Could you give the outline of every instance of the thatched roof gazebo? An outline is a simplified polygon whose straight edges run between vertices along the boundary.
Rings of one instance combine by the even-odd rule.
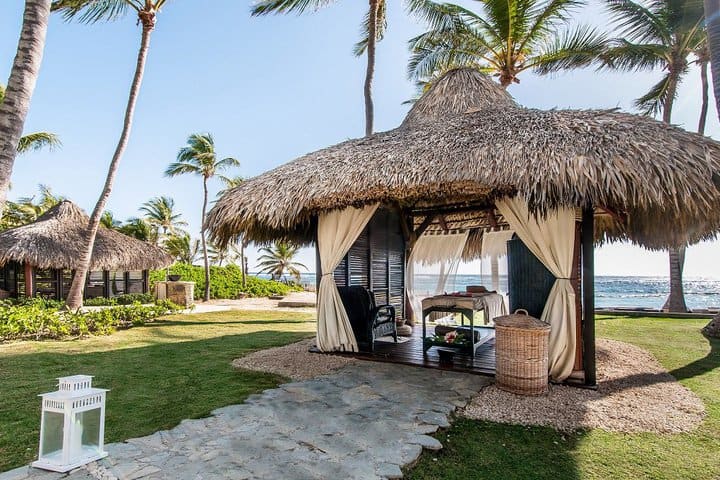
[[[320,257],[323,242],[318,233],[324,218],[335,213],[372,207],[397,213],[407,255],[420,236],[433,232],[467,231],[476,232],[510,228],[538,258],[545,245],[532,245],[537,238],[525,224],[532,217],[535,227],[546,231],[554,217],[576,220],[576,238],[563,240],[564,250],[575,250],[575,260],[562,269],[546,265],[551,270],[574,270],[570,273],[552,272],[557,280],[572,282],[579,311],[564,316],[578,322],[562,334],[566,339],[564,364],[570,360],[568,349],[575,349],[575,368],[581,367],[580,356],[585,358],[585,378],[594,383],[594,341],[592,330],[592,246],[594,241],[625,239],[654,250],[681,246],[714,237],[720,229],[720,143],[646,117],[609,110],[540,110],[521,107],[495,82],[472,69],[451,70],[417,101],[402,124],[396,129],[345,142],[306,155],[252,179],[226,193],[211,210],[207,223],[214,241],[222,244],[241,234],[247,239],[262,242],[283,239],[309,244],[320,240]],[[579,263],[582,256],[585,270],[584,315],[580,315]],[[465,248],[466,257],[478,254],[471,248]],[[578,334],[578,343],[569,337]]]
[[[22,266],[26,281],[34,276],[32,270],[43,270],[50,271],[49,276],[62,275],[63,271],[68,272],[78,268],[89,219],[86,213],[72,202],[66,200],[53,207],[35,221],[26,225],[0,232],[0,265],[5,266],[12,264]],[[155,245],[135,239],[116,231],[101,226],[98,230],[91,260],[90,271],[111,271],[128,272],[162,268],[172,263],[172,258]],[[53,279],[53,283],[61,284],[62,280]],[[35,292],[31,285],[29,291]],[[61,292],[57,297],[63,297]]]

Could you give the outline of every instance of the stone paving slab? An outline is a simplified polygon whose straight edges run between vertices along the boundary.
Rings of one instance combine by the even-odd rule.
[[[429,434],[448,426],[455,409],[466,404],[474,394],[491,382],[489,378],[445,371],[371,362],[360,362],[328,375],[301,382],[288,383],[248,398],[245,403],[216,409],[208,418],[183,421],[173,429],[105,446],[110,456],[64,475],[24,467],[0,474],[0,480],[111,479],[268,479],[309,480],[332,479],[364,480],[402,478],[401,468],[415,462],[424,448],[438,451],[443,445]]]

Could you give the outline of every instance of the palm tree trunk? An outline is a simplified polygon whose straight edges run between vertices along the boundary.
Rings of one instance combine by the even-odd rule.
[[[203,181],[204,197],[202,211],[201,243],[202,244],[204,264],[205,282],[204,294],[203,298],[205,302],[210,301],[210,276],[209,261],[206,241],[205,228],[206,208],[207,206],[208,196],[207,177],[203,176]]]
[[[684,295],[682,278],[684,266],[685,252],[685,247],[669,249],[670,293],[662,309],[669,312],[687,312],[688,310],[685,302]],[[663,106],[663,122],[667,123],[671,123],[671,115],[677,88],[678,80],[677,73],[673,73],[669,79],[667,96]],[[672,72],[680,71],[676,69]]]
[[[682,279],[684,266],[685,252],[685,247],[677,249],[669,249],[670,280],[670,294],[663,307],[663,310],[669,312],[679,312],[683,313],[689,311],[685,303]]]
[[[12,171],[30,102],[36,83],[42,59],[51,7],[51,0],[26,0],[21,31],[16,54],[9,78],[4,100],[0,106],[0,212],[3,210],[9,188]]]
[[[700,70],[702,90],[702,101],[700,115],[698,125],[698,134],[704,135],[707,117],[709,101],[708,65],[708,61],[704,59],[700,62]]]
[[[375,56],[377,33],[377,18],[379,5],[378,0],[369,0],[369,24],[367,54],[367,65],[365,82],[364,86],[365,108],[365,135],[369,136],[373,133],[374,113],[374,107],[372,97],[372,85],[375,67]]]
[[[141,46],[138,53],[135,73],[129,95],[125,113],[123,129],[120,138],[109,167],[105,184],[97,203],[91,215],[80,264],[73,279],[66,303],[68,309],[75,310],[82,307],[85,281],[89,269],[96,236],[102,215],[111,192],[121,159],[127,146],[132,126],[133,118],[138,95],[142,82],[152,32],[155,25],[155,13],[143,11],[139,14],[142,30]]]
[[[240,243],[241,266],[242,278],[242,287],[244,291],[246,287],[247,274],[246,269],[245,254],[246,242],[243,237]]]
[[[713,83],[713,88],[718,116],[720,119],[720,0],[704,0],[704,7],[708,40],[708,46],[711,62],[711,68]]]

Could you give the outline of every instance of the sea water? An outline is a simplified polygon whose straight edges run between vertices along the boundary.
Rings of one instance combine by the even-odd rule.
[[[595,286],[596,306],[600,308],[605,307],[627,307],[661,309],[669,293],[669,279],[665,277],[634,277],[612,276],[595,276]],[[684,279],[684,289],[686,302],[689,308],[693,309],[712,308],[720,308],[720,279],[690,277]],[[467,285],[483,285],[490,288],[492,283],[489,275],[476,275],[458,274],[453,282],[446,285],[444,292],[464,291]],[[416,290],[421,293],[434,292],[437,285],[437,275],[427,274],[422,274],[415,277]],[[315,273],[302,274],[301,284],[315,285]],[[499,288],[501,292],[507,292],[507,275],[501,275]]]

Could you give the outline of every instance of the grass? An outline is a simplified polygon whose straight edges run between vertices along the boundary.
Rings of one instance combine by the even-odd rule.
[[[408,473],[407,478],[416,480],[491,479],[603,479],[612,478],[635,479],[720,479],[720,367],[720,340],[708,340],[699,333],[706,320],[688,320],[610,317],[598,319],[598,336],[632,343],[648,350],[684,385],[694,391],[705,403],[708,416],[702,425],[692,433],[671,435],[643,434],[622,434],[593,430],[564,434],[550,428],[515,426],[460,419],[448,430],[437,435],[446,447],[439,453],[424,453],[416,466]]]
[[[310,315],[284,312],[231,311],[167,317],[165,321],[118,332],[108,337],[94,337],[72,341],[22,342],[0,345],[0,472],[26,464],[36,458],[39,432],[40,406],[37,394],[56,390],[56,377],[78,373],[95,375],[94,385],[110,389],[106,417],[106,441],[111,442],[144,435],[176,425],[181,419],[206,416],[215,408],[241,402],[249,395],[275,386],[283,380],[280,376],[232,369],[231,360],[256,350],[290,343],[309,336],[316,330]]]

